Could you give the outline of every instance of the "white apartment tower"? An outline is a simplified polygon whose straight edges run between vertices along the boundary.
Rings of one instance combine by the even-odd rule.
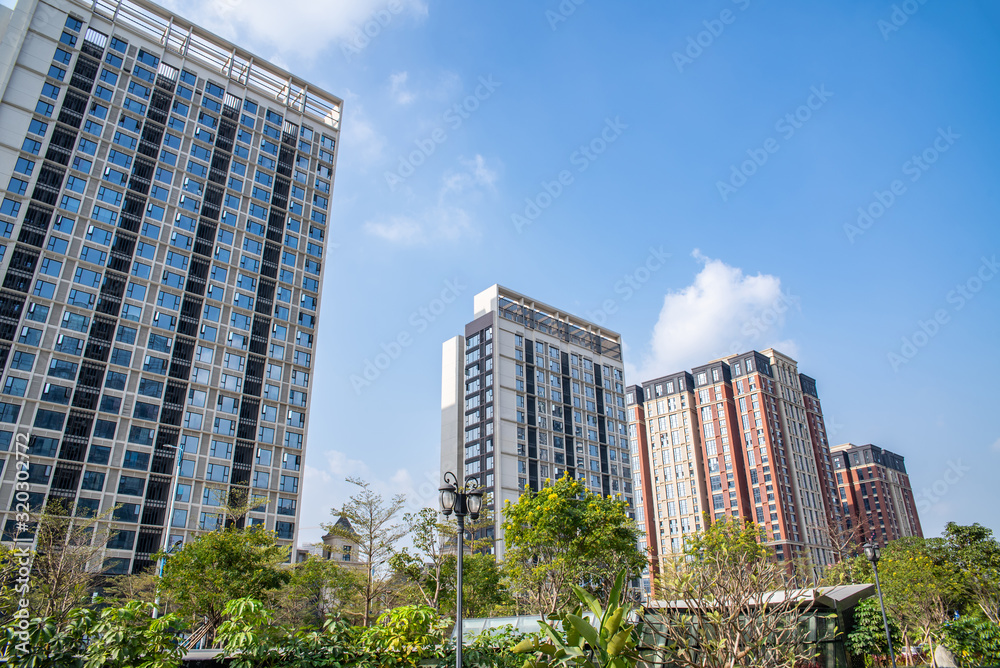
[[[546,480],[568,475],[586,484],[592,491],[606,496],[620,494],[631,506],[633,502],[632,473],[628,445],[622,348],[619,334],[496,284],[474,297],[474,319],[466,325],[464,333],[443,343],[441,471],[476,479],[492,495],[493,509],[502,509],[505,500],[515,502],[522,493],[543,488]],[[503,556],[502,515],[497,512],[492,533],[498,558]]]

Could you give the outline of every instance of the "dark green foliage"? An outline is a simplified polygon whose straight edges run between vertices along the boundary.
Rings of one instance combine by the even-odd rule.
[[[867,598],[854,609],[855,629],[847,635],[846,644],[848,651],[856,657],[863,657],[866,666],[874,666],[889,665],[889,655],[883,619],[880,606],[876,598]],[[892,635],[894,651],[898,652],[902,645],[902,635],[896,623],[890,619],[890,631]]]
[[[26,645],[20,645],[23,639],[19,637],[12,625],[5,628],[0,647],[10,667],[25,668],[176,668],[180,666],[184,651],[180,645],[177,633],[180,629],[178,617],[172,614],[156,619],[152,618],[153,605],[133,600],[120,607],[105,607],[100,612],[78,608],[71,611],[60,626],[53,618],[29,620]]]
[[[990,666],[1000,665],[1000,626],[980,616],[965,615],[944,625],[944,635],[943,644],[953,652],[963,665]]]

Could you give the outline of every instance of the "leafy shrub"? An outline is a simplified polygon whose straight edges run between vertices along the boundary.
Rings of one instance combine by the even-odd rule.
[[[963,616],[955,620],[945,623],[943,644],[957,656],[963,665],[1000,665],[1000,626],[986,619],[969,616]]]
[[[91,610],[78,608],[71,611],[62,625],[57,625],[52,618],[35,618],[28,622],[26,646],[21,644],[25,639],[12,624],[4,628],[0,649],[6,657],[8,666],[20,668],[175,668],[181,665],[184,650],[178,639],[178,618],[172,614],[156,619],[152,619],[153,604],[132,601],[121,607],[107,607],[97,613]]]
[[[531,655],[524,663],[525,668],[547,668],[551,666],[579,666],[583,668],[633,668],[640,658],[637,650],[638,636],[634,625],[626,622],[631,610],[629,605],[617,605],[621,598],[626,571],[622,569],[617,576],[609,597],[611,604],[605,609],[592,594],[573,584],[573,590],[580,601],[593,613],[596,626],[583,617],[582,605],[578,605],[573,611],[550,615],[549,619],[561,621],[561,631],[546,623],[541,623],[545,637],[528,637],[517,644],[512,651]]]

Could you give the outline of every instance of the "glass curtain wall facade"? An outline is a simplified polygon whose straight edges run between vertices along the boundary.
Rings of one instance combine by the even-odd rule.
[[[8,17],[0,66],[5,84],[0,111],[0,178],[6,187],[0,207],[0,355],[3,371],[0,393],[0,520],[6,541],[18,536],[15,451],[27,441],[27,505],[34,509],[59,499],[80,516],[115,510],[109,520],[118,531],[103,565],[108,573],[135,572],[151,564],[150,556],[163,546],[221,525],[221,503],[255,498],[260,504],[244,521],[274,530],[288,544],[296,534],[329,211],[335,168],[341,101],[148,2],[86,2],[21,2]]]

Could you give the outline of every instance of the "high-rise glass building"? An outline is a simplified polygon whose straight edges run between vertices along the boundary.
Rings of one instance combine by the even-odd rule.
[[[496,284],[474,297],[474,319],[466,325],[464,333],[443,343],[441,470],[476,478],[492,496],[493,508],[502,509],[505,500],[515,502],[523,492],[541,489],[547,480],[568,475],[580,481],[596,494],[620,496],[633,505],[632,472],[628,444],[621,340],[619,334]],[[485,531],[493,538],[498,558],[503,556],[502,512],[496,512],[494,529]]]
[[[27,440],[27,488],[31,507],[62,499],[78,516],[114,510],[113,524],[118,530],[103,564],[109,573],[136,572],[159,548],[220,524],[220,503],[252,496],[260,504],[245,520],[272,529],[288,544],[296,535],[328,221],[342,100],[144,0],[20,0],[14,9],[0,8],[0,185],[7,187],[0,199],[0,466],[0,524],[8,541],[19,529],[14,519],[17,444]]]

